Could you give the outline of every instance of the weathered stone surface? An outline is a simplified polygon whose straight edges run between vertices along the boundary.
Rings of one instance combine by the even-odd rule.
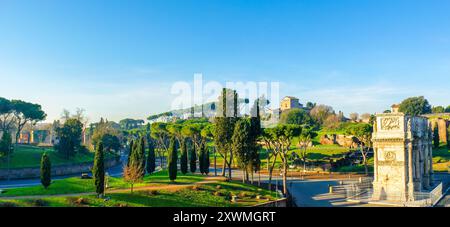
[[[414,192],[421,191],[430,187],[432,183],[432,142],[431,125],[425,117],[410,117],[400,113],[392,113],[390,114],[381,114],[377,115],[376,122],[372,139],[374,144],[374,170],[373,193],[373,199],[378,200],[402,201],[403,202],[415,200]]]
[[[449,126],[450,125],[450,121],[440,118],[430,119],[433,128],[438,127],[440,142],[445,143],[447,143],[447,129]]]
[[[330,145],[334,144],[339,145],[344,147],[353,148],[357,148],[359,142],[357,138],[352,136],[349,136],[332,134],[330,135],[323,135],[320,139],[320,143],[323,145]]]
[[[68,165],[52,166],[52,176],[58,176],[83,173],[84,172],[90,172],[94,162],[86,162],[88,163],[83,163]],[[40,177],[40,170],[39,166],[34,168],[29,168],[11,169],[9,173],[11,179],[19,179],[36,178]],[[114,159],[110,159],[105,161],[105,169],[120,164],[120,161]],[[8,178],[8,169],[0,169],[0,181]]]

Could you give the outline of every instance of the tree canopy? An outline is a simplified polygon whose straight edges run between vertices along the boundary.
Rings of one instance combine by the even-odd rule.
[[[406,115],[417,116],[432,113],[432,109],[427,99],[426,99],[422,96],[418,96],[420,97],[411,97],[406,99],[400,104],[399,111],[406,114]]]
[[[289,110],[283,111],[280,117],[280,123],[285,124],[293,124],[298,125],[309,126],[313,124],[313,120],[312,119],[306,111],[301,109],[291,109]]]

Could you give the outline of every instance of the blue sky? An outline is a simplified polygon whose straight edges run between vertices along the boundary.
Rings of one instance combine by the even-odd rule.
[[[202,73],[205,81],[272,81],[281,83],[281,95],[298,96],[302,102],[311,101],[330,105],[345,112],[379,112],[409,96],[425,95],[433,105],[450,105],[450,1],[438,0],[417,1],[413,0],[327,0],[240,0],[151,0],[141,1],[105,0],[101,1],[87,0],[0,0],[0,96],[12,99],[22,99],[42,104],[50,120],[58,118],[63,108],[73,110],[78,107],[84,108],[92,122],[103,116],[111,120],[119,120],[126,117],[143,118],[151,114],[169,110],[171,101],[170,88],[175,81],[192,81],[194,73]]]

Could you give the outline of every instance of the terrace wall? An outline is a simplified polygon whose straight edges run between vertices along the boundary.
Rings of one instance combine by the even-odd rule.
[[[52,176],[59,176],[77,174],[86,173],[91,171],[93,164],[93,162],[84,162],[86,163],[81,163],[64,165],[52,166]],[[30,168],[25,168],[11,169],[9,173],[11,179],[21,179],[40,178],[40,167],[32,167]],[[105,168],[109,168],[120,164],[120,160],[114,158],[112,159],[105,160]],[[8,169],[0,169],[0,180],[6,180],[8,176]]]

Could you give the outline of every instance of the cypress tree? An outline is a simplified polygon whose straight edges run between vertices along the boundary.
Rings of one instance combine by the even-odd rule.
[[[47,154],[45,153],[44,153],[41,158],[40,174],[41,182],[41,183],[44,187],[46,189],[50,186],[51,182],[51,163],[49,158]]]
[[[447,129],[447,148],[450,149],[450,124]]]
[[[147,159],[147,163],[146,167],[147,169],[147,173],[151,174],[152,173],[155,171],[156,164],[155,163],[155,152],[154,147],[151,140],[149,140],[148,143],[149,150],[148,152]]]
[[[209,150],[208,148],[204,149],[206,150],[204,156],[204,172],[207,176],[209,172],[210,162],[210,157],[209,159],[210,155]]]
[[[168,159],[168,165],[169,179],[172,181],[176,180],[177,174],[177,151],[176,146],[175,139],[172,137],[170,141]]]
[[[127,161],[127,165],[129,166],[131,158],[131,156],[133,149],[134,144],[134,140],[131,140],[129,146],[129,151]]]
[[[434,147],[437,148],[439,148],[440,144],[439,132],[439,128],[438,125],[436,125],[433,132]]]
[[[188,172],[188,161],[187,146],[186,139],[183,139],[181,145],[181,156],[180,165],[181,171],[184,175],[185,174]]]
[[[93,175],[94,179],[94,183],[96,188],[96,193],[97,193],[99,197],[104,194],[105,173],[104,166],[104,160],[103,143],[99,142],[97,149],[95,153],[94,164],[92,170]]]
[[[195,173],[197,168],[196,166],[196,162],[197,158],[196,155],[195,144],[192,144],[192,148],[190,150],[190,169],[191,173]]]
[[[205,163],[204,152],[204,144],[202,143],[200,144],[199,157],[199,169],[201,174],[204,174],[204,167],[205,169],[204,165]]]
[[[142,177],[145,175],[145,141],[143,137],[141,137],[139,141],[133,143],[133,149],[132,147],[129,163],[129,165],[133,165],[137,167],[138,168],[140,172]]]
[[[233,153],[237,156],[238,166],[242,169],[243,173],[243,182],[247,180],[249,165],[251,162],[252,143],[251,134],[252,135],[250,122],[246,119],[239,119],[236,123],[232,139],[232,149]]]

